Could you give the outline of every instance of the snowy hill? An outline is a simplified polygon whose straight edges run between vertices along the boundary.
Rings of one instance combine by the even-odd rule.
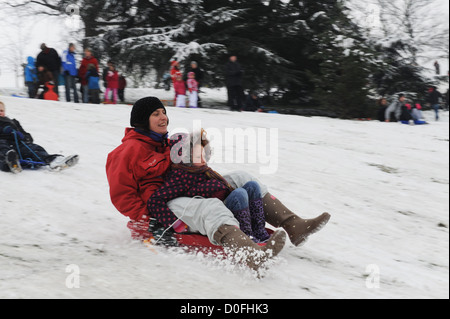
[[[441,113],[442,122],[433,122],[431,112],[426,115],[431,124],[426,126],[410,126],[393,123],[346,121],[319,117],[313,118],[274,114],[236,113],[221,110],[169,108],[170,128],[191,128],[194,120],[201,120],[202,126],[225,132],[225,128],[278,128],[278,171],[274,174],[260,175],[261,164],[222,163],[211,166],[222,173],[244,169],[256,175],[289,207],[303,217],[310,218],[328,210],[332,216],[330,223],[302,247],[296,248],[289,243],[263,278],[258,280],[250,271],[206,257],[159,249],[155,252],[132,240],[126,227],[127,219],[117,212],[110,202],[104,166],[107,154],[119,145],[129,121],[130,105],[92,105],[42,101],[0,96],[6,107],[8,116],[18,119],[35,140],[51,153],[79,154],[81,158],[77,167],[57,173],[45,170],[24,172],[18,176],[0,172],[0,298],[449,298],[449,132],[448,113]],[[79,288],[70,288],[70,275],[79,270]]]

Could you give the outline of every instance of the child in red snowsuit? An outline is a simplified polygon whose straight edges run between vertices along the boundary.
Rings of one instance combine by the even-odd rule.
[[[117,71],[114,66],[115,65],[111,65],[110,64],[109,69],[107,76],[107,87],[105,93],[105,102],[107,103],[111,103],[110,98],[109,100],[110,94],[111,90],[113,94],[113,104],[117,104],[118,93],[119,83],[119,75]]]
[[[176,99],[176,106],[179,107],[186,107],[186,85],[182,78],[182,77],[181,73],[177,73],[175,81],[173,82],[175,91]]]

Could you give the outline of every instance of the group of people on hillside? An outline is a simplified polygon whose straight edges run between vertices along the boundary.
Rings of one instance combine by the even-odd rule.
[[[201,107],[201,100],[199,96],[200,89],[203,81],[204,73],[199,67],[197,61],[192,61],[189,67],[183,75],[182,70],[181,72],[180,63],[176,60],[171,61],[170,75],[173,87],[175,91],[175,103],[176,107],[183,107],[189,106],[190,108],[194,108]]]
[[[73,100],[76,104],[80,102],[77,86],[78,81],[80,84],[81,101],[84,103],[91,103],[98,104],[102,102],[100,97],[101,91],[99,69],[99,62],[94,56],[92,50],[87,47],[84,51],[84,56],[79,66],[77,66],[76,52],[76,48],[74,44],[70,43],[67,50],[64,51],[61,58],[55,49],[49,48],[44,42],[41,46],[41,51],[37,56],[36,60],[31,56],[27,58],[27,63],[24,67],[25,79],[25,83],[28,89],[28,94],[30,98],[37,98],[58,101],[60,96],[59,90],[60,80],[64,80],[66,102],[71,102],[73,92]],[[124,103],[124,91],[127,84],[124,76],[119,74],[113,62],[109,61],[107,66],[103,71],[103,78],[105,89],[104,103],[108,103],[117,104],[119,98]]]
[[[418,102],[407,103],[405,94],[401,93],[397,97],[390,105],[386,98],[381,98],[378,102],[379,106],[378,113],[378,120],[382,122],[400,122],[404,124],[410,124],[411,120],[415,125],[427,124],[422,113],[422,105]],[[427,102],[435,112],[435,120],[438,121],[439,119],[440,101],[443,97],[434,85],[428,90]]]
[[[192,108],[201,107],[201,99],[199,95],[204,77],[204,71],[201,69],[196,61],[192,61],[187,70],[183,73],[180,68],[180,64],[176,59],[171,62],[170,73],[166,78],[165,81],[170,79],[175,91],[175,105],[178,107],[186,107],[187,103]],[[262,112],[264,108],[256,92],[251,91],[246,95],[243,88],[243,81],[244,71],[237,59],[236,54],[231,54],[224,68],[224,72],[228,97],[227,104],[232,111],[255,111]],[[166,83],[166,89],[169,90],[170,84]]]

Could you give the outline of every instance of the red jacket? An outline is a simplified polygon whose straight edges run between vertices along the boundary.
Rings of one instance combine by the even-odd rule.
[[[107,81],[107,88],[114,89],[118,89],[119,87],[119,75],[117,71],[115,70],[113,71],[108,71],[106,79]]]
[[[89,59],[85,57],[82,61],[80,66],[78,74],[81,81],[81,84],[85,86],[88,85],[88,81],[86,77],[89,64],[94,64],[98,72],[98,61],[95,57],[91,56]]]
[[[154,192],[164,184],[164,175],[170,167],[171,163],[169,146],[163,147],[161,143],[137,132],[131,128],[127,128],[121,145],[109,154],[106,165],[106,172],[110,188],[111,201],[118,211],[129,218],[134,221],[148,221],[148,215],[147,202]]]
[[[176,80],[173,85],[175,90],[176,96],[181,95],[186,95],[186,85],[184,81],[182,80],[180,81]]]

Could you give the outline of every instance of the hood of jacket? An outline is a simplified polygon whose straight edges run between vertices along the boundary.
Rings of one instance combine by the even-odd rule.
[[[35,61],[33,57],[29,56],[27,59],[28,63],[28,66],[33,66],[34,68],[35,62]]]

